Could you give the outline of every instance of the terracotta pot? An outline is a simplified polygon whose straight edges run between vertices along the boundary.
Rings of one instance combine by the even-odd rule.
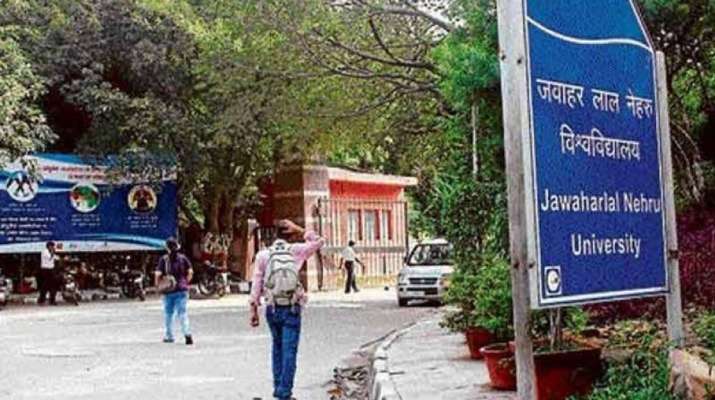
[[[508,345],[504,343],[499,343],[487,346],[480,349],[481,354],[484,356],[490,379],[492,388],[499,390],[516,390],[516,368],[514,355],[509,349]]]
[[[490,344],[494,342],[494,335],[486,329],[479,327],[472,328],[468,328],[465,334],[470,353],[471,359],[482,359],[483,357],[480,351],[481,348]]]
[[[590,393],[596,380],[600,377],[602,372],[601,355],[601,348],[586,348],[570,351],[543,353],[534,354],[536,381],[538,396],[538,400],[564,400],[575,395],[581,396]]]

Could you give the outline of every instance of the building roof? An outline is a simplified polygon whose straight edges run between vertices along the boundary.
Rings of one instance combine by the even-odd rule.
[[[416,186],[418,182],[417,178],[413,177],[390,175],[375,173],[356,172],[345,169],[333,167],[328,167],[329,181],[337,181],[361,183],[365,183],[406,187],[409,186]]]

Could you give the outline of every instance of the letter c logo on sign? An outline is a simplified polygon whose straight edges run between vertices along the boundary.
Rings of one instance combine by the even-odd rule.
[[[560,266],[550,266],[545,268],[546,278],[547,286],[546,284],[547,291],[547,295],[560,295],[562,291],[562,286]]]

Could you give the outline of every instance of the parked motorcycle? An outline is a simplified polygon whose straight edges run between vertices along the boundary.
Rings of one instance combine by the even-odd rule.
[[[131,257],[127,256],[125,259],[125,263],[122,269],[118,273],[121,291],[124,297],[129,298],[139,298],[140,301],[146,301],[146,293],[144,284],[145,274],[140,271],[131,269],[130,266]]]
[[[64,301],[70,304],[78,305],[82,298],[77,281],[77,271],[73,269],[67,269],[62,275],[62,279],[61,294]]]
[[[0,269],[0,307],[5,307],[9,300],[10,295],[12,291],[12,281],[6,278],[1,268]]]
[[[116,267],[112,267],[106,269],[100,273],[101,288],[108,293],[121,293],[121,279],[119,271]]]
[[[199,292],[205,296],[210,296],[217,295],[221,297],[225,296],[228,291],[229,283],[228,278],[229,274],[227,270],[217,266],[209,261],[205,261],[198,270],[195,278],[198,286]]]

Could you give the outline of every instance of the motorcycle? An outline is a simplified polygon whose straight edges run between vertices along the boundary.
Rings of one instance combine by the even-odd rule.
[[[61,295],[64,301],[68,303],[73,305],[78,306],[82,298],[77,281],[77,271],[72,269],[68,269],[62,274],[62,278]]]
[[[5,307],[9,300],[10,295],[12,291],[12,281],[4,276],[2,269],[0,269],[0,307]]]
[[[145,276],[143,272],[131,269],[129,265],[132,257],[128,256],[125,259],[125,263],[123,267],[118,273],[121,292],[125,298],[139,298],[140,301],[146,301],[146,293],[144,284]]]
[[[106,269],[100,273],[100,277],[101,287],[106,293],[121,293],[121,280],[120,273],[118,272],[116,267],[112,267]]]
[[[200,293],[205,296],[210,296],[217,295],[221,297],[225,296],[228,292],[229,283],[228,278],[229,274],[226,269],[218,267],[209,261],[205,261],[198,270],[196,280],[198,287]]]

